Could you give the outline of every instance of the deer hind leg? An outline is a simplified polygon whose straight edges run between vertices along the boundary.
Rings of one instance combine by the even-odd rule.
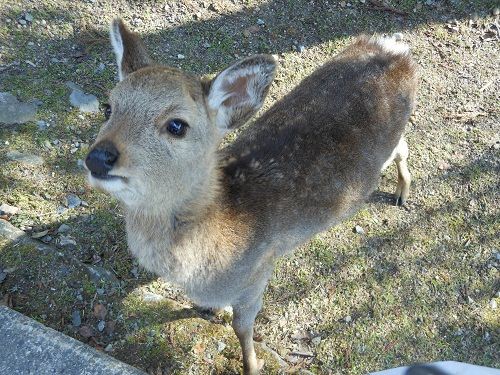
[[[407,165],[407,161],[409,153],[407,143],[403,137],[401,137],[400,141],[394,150],[390,158],[386,162],[383,167],[384,170],[393,160],[395,163],[397,168],[398,176],[398,180],[397,187],[395,193],[396,205],[401,206],[405,204],[409,194],[409,190],[411,182],[411,176]]]

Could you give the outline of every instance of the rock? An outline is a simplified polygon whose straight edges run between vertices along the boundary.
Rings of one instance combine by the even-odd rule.
[[[62,236],[61,234],[59,241],[59,245],[62,247],[69,246],[69,245],[76,246],[76,242],[72,237],[68,236]]]
[[[49,235],[47,235],[43,237],[42,236],[41,241],[48,244],[49,243],[53,240],[53,237]]]
[[[47,129],[48,127],[48,126],[47,122],[43,121],[44,120],[40,120],[36,122],[37,125],[39,130],[42,131]]]
[[[61,224],[58,229],[57,232],[60,233],[66,233],[72,228],[69,225],[65,224]]]
[[[177,60],[178,59],[180,60],[185,59],[185,55],[181,54],[178,54],[177,56]]]
[[[363,228],[361,226],[357,225],[354,228],[354,232],[358,234],[364,234],[365,232]]]
[[[402,41],[403,39],[403,34],[398,32],[399,33],[394,33],[393,35],[393,39],[396,41]]]
[[[306,49],[305,46],[301,45],[299,46],[297,47],[299,48],[297,48],[300,53],[303,53],[305,50]]]
[[[27,24],[27,21],[23,19],[19,19],[18,22],[19,24],[24,26],[25,25]]]
[[[265,21],[261,19],[257,19],[257,24],[260,25],[265,25]]]
[[[79,327],[81,324],[81,315],[79,310],[76,310],[72,312],[72,325],[75,327]]]
[[[97,74],[101,74],[105,69],[105,64],[101,62],[95,70],[96,75]]]
[[[311,341],[312,343],[312,344],[317,346],[318,345],[319,345],[321,341],[321,337],[319,336],[314,337]]]
[[[157,302],[161,301],[165,299],[163,296],[153,293],[149,292],[145,292],[143,295],[143,300],[146,302]]]
[[[62,214],[67,211],[67,208],[62,206],[60,206],[56,209],[56,213],[58,214]]]
[[[99,303],[94,305],[93,314],[96,318],[102,321],[103,320],[104,320],[107,314],[107,310],[105,306]]]
[[[93,329],[88,326],[84,325],[86,326],[82,326],[79,330],[79,334],[85,338],[89,338],[93,336],[94,334]]]
[[[495,299],[492,299],[489,304],[491,309],[495,310],[496,308],[497,310],[497,303]]]
[[[7,273],[3,271],[0,271],[0,283],[1,285],[6,278],[7,276]]]
[[[43,164],[43,160],[40,156],[29,154],[23,153],[16,151],[11,151],[6,154],[7,158],[11,160],[19,162],[25,164],[34,166]]]
[[[80,198],[74,194],[68,194],[66,197],[66,201],[65,203],[66,207],[71,208],[69,209],[75,208],[81,205],[81,201],[82,202]]]
[[[32,233],[31,237],[35,239],[39,239],[47,235],[48,231],[49,230],[43,230],[43,231]]]
[[[73,106],[79,108],[80,112],[95,113],[99,113],[99,102],[96,96],[91,94],[87,94],[77,85],[72,82],[66,82],[66,86],[68,86],[72,91],[70,95],[70,102]]]
[[[33,22],[34,17],[29,13],[26,13],[24,17],[24,19],[28,22]]]
[[[226,347],[226,344],[224,342],[220,341],[218,341],[217,346],[217,350],[218,352],[222,352]]]
[[[205,42],[202,44],[203,47],[208,49],[209,48],[211,47],[211,43]]]
[[[346,323],[348,323],[352,322],[352,317],[349,315],[344,318],[344,319]]]
[[[9,217],[13,216],[18,213],[20,209],[17,207],[8,205],[4,203],[0,205],[0,216],[5,215]]]
[[[99,332],[103,332],[105,328],[105,322],[102,320],[98,322],[97,328]]]
[[[33,121],[37,111],[37,106],[33,103],[26,103],[18,101],[15,96],[7,92],[0,92],[0,123],[9,124],[22,124],[31,121]]]
[[[113,351],[113,347],[112,344],[108,344],[104,349],[105,352],[111,352]]]

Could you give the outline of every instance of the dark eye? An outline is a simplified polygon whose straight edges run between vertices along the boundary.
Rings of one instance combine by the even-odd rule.
[[[164,127],[164,130],[173,135],[177,137],[183,137],[185,134],[187,130],[188,126],[188,124],[182,120],[178,119],[172,119],[167,122]]]
[[[104,104],[103,107],[104,117],[105,115],[105,117],[107,121],[110,117],[112,113],[112,110],[110,105],[108,104]]]

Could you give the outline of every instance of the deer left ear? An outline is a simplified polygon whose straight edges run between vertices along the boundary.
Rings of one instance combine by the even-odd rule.
[[[270,86],[274,78],[276,67],[276,61],[272,55],[255,55],[237,62],[223,71],[211,82],[208,90],[207,101],[209,109],[215,112],[215,118],[216,126],[223,132],[242,125],[254,114],[260,109],[268,92]]]
[[[119,77],[120,81],[124,79],[125,76],[137,70],[150,65],[153,63],[142,41],[138,36],[138,35],[128,30],[124,23],[121,19],[118,18],[113,20],[110,30],[110,38],[116,57]]]

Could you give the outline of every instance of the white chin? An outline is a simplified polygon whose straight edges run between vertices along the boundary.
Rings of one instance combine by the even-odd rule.
[[[123,203],[128,206],[133,206],[137,202],[138,198],[136,193],[131,189],[130,185],[126,183],[124,179],[120,178],[104,179],[95,178],[89,172],[88,177],[89,184],[94,187],[102,190],[110,194],[114,197],[119,200]]]

